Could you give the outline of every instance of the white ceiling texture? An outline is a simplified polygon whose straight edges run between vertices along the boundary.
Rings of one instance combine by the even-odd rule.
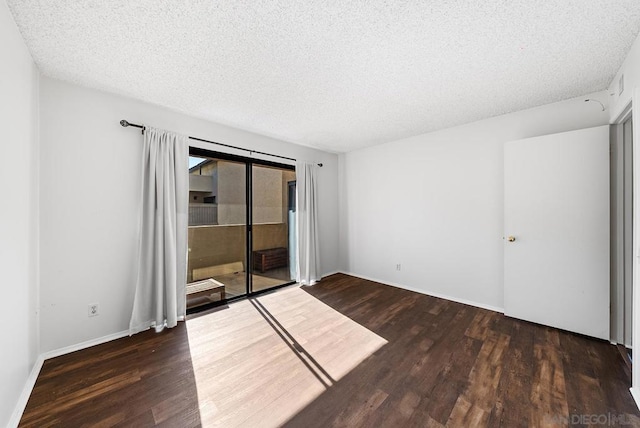
[[[177,1],[165,0],[7,0],[10,8],[35,61],[44,75],[154,103],[198,117],[296,143],[339,153],[603,90],[609,85],[640,29],[640,0],[459,0],[453,1],[315,0]]]

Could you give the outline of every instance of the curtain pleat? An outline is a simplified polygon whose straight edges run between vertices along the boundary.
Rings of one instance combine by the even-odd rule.
[[[312,285],[321,279],[319,269],[320,265],[319,254],[317,200],[317,180],[318,166],[312,163],[302,162],[296,162],[296,228],[298,241],[297,246],[297,282],[307,285]]]
[[[144,135],[142,166],[142,192],[138,265],[138,271],[133,309],[130,324],[130,335],[154,327],[158,332],[165,327],[175,327],[178,321],[184,320],[186,313],[186,299],[185,295],[186,279],[188,214],[188,146],[187,137],[154,128],[146,128]]]

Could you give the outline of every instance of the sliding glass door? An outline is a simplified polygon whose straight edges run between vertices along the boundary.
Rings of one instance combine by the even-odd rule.
[[[246,275],[247,255],[246,251],[247,233],[246,176],[246,164],[218,158],[192,155],[190,159],[189,182],[188,268],[187,275],[187,308],[200,306],[246,294]]]
[[[290,283],[295,279],[295,263],[290,243],[295,229],[291,221],[292,192],[290,187],[295,185],[295,170],[289,166],[191,148],[189,171],[189,207],[187,308],[199,308],[252,294]]]
[[[259,291],[291,282],[295,280],[295,273],[292,278],[290,267],[296,267],[290,252],[290,237],[292,233],[288,210],[290,197],[289,184],[295,180],[295,171],[274,166],[254,165],[252,167],[252,268],[252,276],[251,281],[252,291]]]

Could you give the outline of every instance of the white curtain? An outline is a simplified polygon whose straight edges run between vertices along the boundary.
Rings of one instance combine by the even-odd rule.
[[[138,273],[133,310],[130,325],[130,335],[154,327],[159,332],[165,327],[175,327],[180,320],[184,320],[186,312],[186,299],[185,295],[186,279],[188,211],[188,148],[187,137],[161,130],[147,127],[144,133],[143,154],[141,169],[142,175],[142,199],[138,264]]]
[[[304,162],[296,162],[296,232],[298,241],[297,244],[297,282],[308,285],[312,285],[320,279],[319,264],[318,224],[317,205],[317,179],[318,165]]]

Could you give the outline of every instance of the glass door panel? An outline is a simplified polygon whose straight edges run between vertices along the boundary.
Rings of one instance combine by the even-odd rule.
[[[290,240],[295,232],[295,228],[291,221],[294,217],[291,212],[291,205],[295,206],[295,201],[291,201],[291,183],[295,183],[295,171],[278,167],[252,164],[252,258],[251,285],[253,293],[295,281],[295,261],[290,250]]]
[[[191,155],[189,168],[189,206],[187,296],[187,309],[243,295],[247,293],[246,255],[247,242],[246,163],[210,157]]]

